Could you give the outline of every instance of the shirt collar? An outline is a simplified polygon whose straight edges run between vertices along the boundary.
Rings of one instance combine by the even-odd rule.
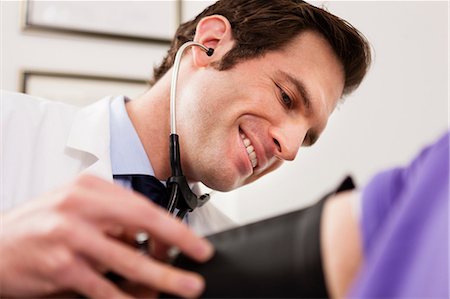
[[[111,136],[110,143],[111,165],[113,175],[126,174],[141,174],[154,175],[154,171],[152,167],[142,144],[125,108],[125,103],[130,100],[123,96],[115,97],[111,102],[110,111],[110,132]]]

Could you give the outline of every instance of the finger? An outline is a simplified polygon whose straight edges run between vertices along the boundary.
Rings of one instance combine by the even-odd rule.
[[[138,227],[148,232],[154,238],[167,244],[174,245],[186,254],[199,261],[204,261],[210,258],[213,253],[213,249],[210,243],[194,234],[187,226],[170,216],[162,209],[151,203],[144,197],[134,192],[129,191],[97,178],[91,177],[86,184],[81,187],[77,188],[71,196],[76,199],[77,207],[78,211],[87,217],[98,220],[106,220],[128,227]]]
[[[177,269],[171,266],[160,263],[140,254],[136,250],[125,245],[113,239],[108,238],[92,229],[87,228],[85,224],[80,223],[77,227],[77,232],[70,237],[72,244],[78,251],[92,259],[94,259],[116,273],[121,275],[132,281],[157,289],[157,290],[188,297],[198,296],[204,287],[204,282],[201,276],[197,274]]]
[[[62,281],[61,281],[64,286],[70,289],[80,293],[90,298],[98,299],[111,298],[118,298],[123,299],[132,298],[121,291],[113,284],[94,271],[81,259],[79,259],[74,267],[69,270],[67,274],[61,277]]]
[[[113,237],[119,238],[123,238],[127,237],[127,232],[126,232],[124,227],[123,226],[111,223],[105,223],[104,228],[103,226],[102,231],[106,232],[109,235]]]

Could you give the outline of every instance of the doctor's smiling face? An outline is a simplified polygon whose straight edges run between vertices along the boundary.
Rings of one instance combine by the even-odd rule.
[[[233,46],[234,42],[230,25],[226,18],[219,16],[210,16],[199,22],[194,40],[215,49],[214,55],[209,57],[195,46],[183,60],[180,73],[180,92],[177,101],[178,128],[181,139],[182,160],[184,172],[189,179],[202,182],[211,188],[223,191],[228,191],[251,182],[279,167],[286,160],[294,160],[301,146],[312,145],[324,129],[329,117],[343,93],[345,80],[344,67],[328,42],[319,32],[307,30],[300,33],[281,49],[268,52],[258,57],[241,61],[230,69],[220,72],[215,66]]]
[[[214,49],[214,54],[208,57],[199,47],[193,47],[185,53],[180,65],[177,98],[177,127],[180,138],[181,161],[184,173],[189,180],[202,182],[214,190],[227,191],[249,183],[276,169],[285,161],[294,160],[301,146],[311,146],[325,128],[329,117],[341,97],[348,94],[358,87],[367,72],[371,60],[370,47],[364,36],[352,25],[327,11],[300,0],[220,0],[207,8],[193,19],[180,25],[167,55],[159,66],[154,69],[153,86],[142,101],[137,101],[134,110],[136,115],[143,114],[135,122],[157,177],[164,180],[171,174],[167,154],[169,127],[169,107],[168,102],[172,69],[176,52],[185,42],[193,40]],[[163,128],[154,126],[155,121],[160,121]]]

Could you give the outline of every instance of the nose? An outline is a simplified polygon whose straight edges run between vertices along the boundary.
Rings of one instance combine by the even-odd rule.
[[[271,129],[271,136],[275,145],[275,156],[283,160],[291,161],[294,160],[302,144],[307,132],[307,128],[303,125],[295,124],[285,124],[284,126]]]

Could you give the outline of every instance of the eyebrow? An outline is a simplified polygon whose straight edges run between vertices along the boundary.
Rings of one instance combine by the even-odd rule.
[[[279,69],[278,73],[282,78],[288,81],[295,87],[297,95],[298,94],[300,94],[304,105],[307,111],[307,113],[311,113],[312,111],[312,102],[310,94],[307,89],[304,83],[290,74],[284,71],[280,70]],[[315,131],[311,130],[308,131],[308,132],[310,140],[311,140],[309,145],[306,146],[312,146],[318,140],[319,136]]]

